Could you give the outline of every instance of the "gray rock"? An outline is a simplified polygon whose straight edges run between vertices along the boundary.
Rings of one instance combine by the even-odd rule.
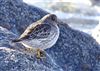
[[[11,43],[11,40],[14,38],[18,37],[25,29],[29,24],[38,20],[48,13],[48,12],[42,10],[34,6],[31,6],[24,3],[20,0],[0,0],[0,26],[2,26],[0,30],[0,71],[62,71],[63,68],[63,71],[100,71],[100,45],[89,35],[80,31],[75,30],[71,28],[66,24],[62,22],[59,22],[60,34],[59,38],[57,42],[54,46],[49,49],[46,50],[46,59],[38,60],[36,59],[35,55],[32,57],[22,52],[24,47],[23,46],[19,44],[15,44]]]
[[[4,26],[2,27],[6,28],[14,33],[18,35],[23,32],[28,25],[38,20],[43,17],[43,16],[47,14],[47,12],[42,10],[43,9],[39,9],[39,8],[28,5],[22,2],[22,0],[5,0],[7,1],[3,0],[0,0],[0,26]]]

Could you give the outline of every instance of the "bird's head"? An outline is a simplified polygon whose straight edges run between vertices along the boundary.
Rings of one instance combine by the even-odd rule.
[[[57,21],[57,16],[54,14],[48,14],[46,15],[41,19],[42,21],[47,20]]]
[[[41,24],[48,24],[51,25],[49,24],[53,25],[57,25],[57,16],[54,14],[49,14],[45,15],[40,21],[41,21]]]

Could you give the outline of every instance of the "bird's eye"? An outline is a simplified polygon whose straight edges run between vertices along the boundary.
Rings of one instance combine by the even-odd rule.
[[[56,21],[57,20],[57,16],[53,14],[51,16],[51,20]]]

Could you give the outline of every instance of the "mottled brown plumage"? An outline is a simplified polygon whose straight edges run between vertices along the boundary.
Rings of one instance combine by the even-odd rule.
[[[13,40],[13,42],[20,42],[26,47],[31,49],[35,49],[42,50],[52,47],[56,42],[59,36],[59,29],[57,25],[57,17],[53,14],[47,14],[47,15],[43,17],[43,18],[38,21],[33,23],[26,28],[26,29],[18,39]],[[38,57],[41,55],[38,53],[39,56]]]

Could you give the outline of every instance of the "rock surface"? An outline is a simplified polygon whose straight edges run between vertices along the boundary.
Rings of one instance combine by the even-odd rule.
[[[25,29],[29,24],[38,20],[48,13],[49,12],[43,11],[43,10],[33,6],[28,5],[24,3],[20,0],[0,0],[0,38],[0,71],[100,71],[100,45],[89,35],[80,31],[75,30],[71,28],[66,24],[62,22],[59,22],[60,34],[59,38],[57,42],[54,46],[49,49],[46,49],[46,58],[41,60],[36,59],[36,56],[32,57],[20,51],[20,50],[24,48],[23,46],[19,44],[15,44],[11,43],[11,40],[14,38],[18,37]]]
[[[18,35],[19,33],[18,32],[22,33],[24,30],[22,29],[24,29],[30,24],[38,20],[44,16],[46,13],[47,15],[47,12],[42,10],[43,9],[39,9],[39,8],[28,5],[22,2],[22,0],[5,0],[7,1],[3,0],[0,0],[0,26],[4,26],[2,27],[6,28],[14,33]],[[17,27],[17,31],[16,29]]]

